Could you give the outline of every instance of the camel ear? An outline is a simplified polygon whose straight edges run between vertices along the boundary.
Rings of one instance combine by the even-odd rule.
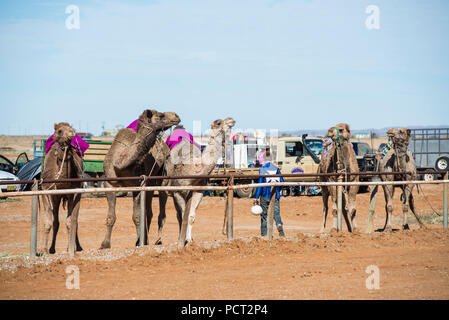
[[[56,132],[58,125],[57,123],[54,123],[54,129]]]
[[[350,135],[351,134],[350,129],[350,125],[349,124],[345,124],[345,127],[347,131],[349,134]]]
[[[410,129],[406,129],[406,133],[407,137],[406,138],[407,144],[409,144],[411,140],[411,131]]]
[[[330,128],[329,128],[327,132],[326,136],[332,139],[332,140],[336,140],[334,139],[336,128],[334,127]]]
[[[150,110],[148,109],[144,111],[143,116],[148,119],[151,119],[153,115],[153,110]]]

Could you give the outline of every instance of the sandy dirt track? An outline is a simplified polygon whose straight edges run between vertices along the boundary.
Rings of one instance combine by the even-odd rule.
[[[23,254],[29,252],[31,199],[25,198],[21,201],[0,203],[0,299],[396,299],[449,299],[449,232],[443,228],[430,206],[441,213],[443,205],[442,185],[423,187],[430,204],[423,198],[423,194],[415,194],[418,211],[430,224],[422,231],[410,216],[411,230],[365,235],[369,193],[358,194],[358,220],[361,233],[351,235],[346,231],[337,235],[319,234],[321,219],[321,197],[290,197],[281,199],[281,213],[285,226],[287,238],[283,240],[275,233],[275,240],[267,241],[259,237],[259,218],[249,214],[251,200],[235,199],[235,241],[229,243],[221,232],[225,200],[218,197],[205,197],[199,208],[193,231],[194,243],[181,252],[175,249],[178,227],[172,200],[168,202],[167,220],[164,230],[163,245],[135,249],[136,233],[131,217],[132,198],[119,198],[117,205],[118,218],[112,236],[112,249],[98,251],[105,232],[104,222],[107,208],[106,198],[82,198],[79,227],[80,240],[84,249],[73,261],[64,253],[67,241],[63,209],[57,243],[57,254],[39,258],[33,263]],[[66,267],[74,264],[80,269],[80,290],[66,289]],[[366,289],[366,267],[376,265],[380,272],[380,290]],[[384,226],[384,195],[380,192],[376,207],[375,228]],[[399,228],[401,224],[399,194],[395,195],[394,227]],[[151,244],[157,239],[157,216],[154,216],[150,231]],[[154,212],[158,211],[157,198],[153,204]]]

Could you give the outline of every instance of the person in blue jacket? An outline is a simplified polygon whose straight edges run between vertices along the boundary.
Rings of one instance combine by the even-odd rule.
[[[267,212],[270,201],[271,191],[272,187],[269,186],[265,187],[258,187],[256,191],[254,203],[259,205],[259,197],[260,199],[260,206],[262,207],[263,211],[261,215],[261,236],[266,236],[267,230]],[[276,187],[276,193],[274,207],[274,219],[280,236],[285,237],[282,220],[281,221],[279,200],[280,198],[280,187]],[[264,166],[260,167],[259,171],[259,175],[280,174],[280,169],[271,162],[267,162]],[[257,183],[274,182],[284,182],[284,179],[281,177],[260,177]]]

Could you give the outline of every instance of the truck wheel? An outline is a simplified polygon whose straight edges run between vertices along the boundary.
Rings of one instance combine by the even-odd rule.
[[[435,175],[430,173],[426,173],[428,174],[423,174],[422,179],[425,181],[431,181],[435,180]]]
[[[253,194],[253,188],[244,188],[242,189],[236,189],[235,194],[240,198],[251,198]]]
[[[441,171],[448,171],[449,162],[449,158],[444,156],[439,158],[438,158],[435,165],[436,170]]]
[[[280,193],[282,197],[287,197],[289,196],[291,192],[290,187],[285,187],[281,189]]]

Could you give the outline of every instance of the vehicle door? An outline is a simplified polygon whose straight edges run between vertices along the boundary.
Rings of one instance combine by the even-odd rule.
[[[316,173],[319,163],[316,163],[312,157],[304,147],[303,153],[304,155],[302,158],[299,163],[306,168],[309,170],[304,172],[311,173]],[[306,139],[305,142],[310,150],[317,156],[320,157],[321,152],[323,149],[323,141],[320,139]]]
[[[28,164],[29,160],[27,154],[24,152],[20,154],[19,155],[16,159],[15,164],[15,175],[27,162]]]
[[[8,172],[14,174],[14,165],[10,160],[5,157],[1,155],[0,156],[0,170]]]
[[[301,168],[305,172],[311,169],[307,167],[307,164],[303,160],[303,146],[301,141],[285,141],[285,157],[282,168],[283,173],[292,173],[293,169],[297,168]]]

